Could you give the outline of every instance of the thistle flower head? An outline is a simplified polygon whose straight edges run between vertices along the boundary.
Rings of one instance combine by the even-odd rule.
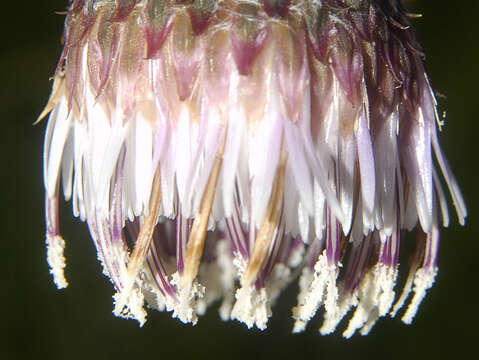
[[[57,287],[65,287],[63,241],[59,231],[58,204],[60,182],[66,198],[72,200],[74,215],[87,223],[100,260],[115,289],[115,315],[145,321],[144,305],[171,312],[182,321],[194,323],[212,302],[221,299],[220,314],[223,319],[235,319],[264,330],[281,290],[299,275],[300,292],[292,313],[295,332],[303,330],[319,309],[324,308],[323,334],[332,333],[349,310],[355,311],[343,333],[348,338],[357,330],[366,335],[378,318],[395,313],[411,298],[402,319],[410,324],[423,297],[436,276],[440,225],[448,226],[447,199],[439,175],[444,177],[461,225],[467,214],[460,191],[440,148],[437,133],[441,126],[436,113],[436,101],[423,65],[423,54],[400,0],[73,0],[67,11],[63,51],[55,77],[54,88],[46,112],[51,111],[45,138],[45,173],[48,259]],[[396,296],[400,252],[406,230],[416,232],[405,288]]]

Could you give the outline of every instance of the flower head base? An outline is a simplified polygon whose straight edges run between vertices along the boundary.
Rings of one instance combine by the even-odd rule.
[[[65,288],[63,246],[57,215],[60,181],[67,199],[72,199],[74,215],[87,222],[103,268],[115,287],[115,314],[145,322],[144,305],[171,312],[182,321],[195,323],[208,305],[221,298],[220,316],[264,329],[280,291],[300,273],[298,303],[293,309],[294,331],[301,331],[324,305],[323,334],[332,333],[348,311],[356,309],[343,334],[348,337],[358,330],[365,335],[382,315],[394,315],[413,294],[402,320],[410,324],[420,303],[436,276],[440,220],[446,227],[449,221],[447,203],[435,163],[445,179],[462,225],[467,214],[462,196],[438,144],[436,104],[422,61],[423,54],[398,0],[187,0],[73,0],[67,14],[64,47],[47,111],[51,111],[45,141],[45,174],[48,259],[57,286]],[[396,301],[396,283],[403,229],[417,233],[404,290]]]

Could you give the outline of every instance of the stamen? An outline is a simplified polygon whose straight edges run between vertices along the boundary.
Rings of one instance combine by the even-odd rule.
[[[201,200],[199,212],[196,214],[190,234],[187,245],[184,267],[184,273],[181,279],[181,284],[183,285],[191,284],[192,282],[197,276],[205,243],[207,227],[216,191],[217,184],[222,165],[225,142],[226,136],[225,136],[216,156],[212,169]]]
[[[258,290],[254,285],[269,253],[272,243],[280,229],[280,221],[284,198],[286,159],[282,140],[280,155],[269,200],[262,223],[255,239],[252,252],[247,266],[242,275],[240,270],[241,284],[241,288],[237,290],[235,295],[236,301],[231,313],[231,318],[236,319],[244,323],[250,328],[254,326],[261,330],[265,330],[268,319],[271,315],[271,311],[272,291],[263,286]]]
[[[144,219],[141,225],[139,234],[132,255],[131,255],[127,270],[128,277],[133,280],[136,278],[145,259],[152,240],[155,227],[160,209],[161,201],[161,184],[160,167],[158,166],[153,182],[152,190],[150,198],[149,213]]]
[[[54,78],[53,89],[52,87],[52,92],[48,100],[47,104],[42,112],[38,117],[34,124],[35,125],[42,121],[57,105],[60,99],[63,94],[64,86],[64,81],[65,77],[63,71],[60,71]]]
[[[410,259],[409,273],[401,294],[399,298],[394,305],[392,310],[390,313],[390,317],[395,317],[397,313],[404,305],[410,294],[412,290],[416,274],[417,274],[421,261],[424,257],[425,248],[426,244],[426,236],[428,235],[418,231],[415,246],[415,248]]]
[[[115,308],[114,313],[119,316],[136,318],[142,326],[145,321],[146,313],[143,309],[144,298],[141,292],[133,289],[140,271],[146,259],[151,244],[161,205],[161,185],[160,166],[158,165],[153,181],[151,194],[149,202],[149,212],[142,221],[140,229],[132,255],[130,257],[126,271],[127,276],[125,285],[115,296]]]
[[[269,202],[263,221],[257,235],[249,262],[243,277],[242,280],[242,287],[249,287],[256,279],[259,272],[262,267],[263,263],[266,258],[279,223],[284,193],[286,158],[283,151],[277,168]]]
[[[68,283],[64,275],[64,269],[66,265],[64,254],[65,240],[60,236],[58,216],[58,197],[50,198],[47,197],[46,202],[46,210],[47,232],[46,236],[47,252],[47,260],[50,268],[50,272],[53,276],[54,282],[58,289],[62,289],[67,287]]]
[[[177,272],[173,275],[172,284],[177,287],[179,301],[176,305],[174,310],[173,317],[178,317],[182,322],[196,324],[197,320],[197,313],[201,312],[201,304],[196,301],[204,296],[205,288],[196,280],[205,244],[208,223],[216,191],[217,184],[221,170],[223,158],[226,137],[225,135],[217,153],[207,182],[201,199],[199,211],[195,216],[188,241],[184,261],[183,273]]]

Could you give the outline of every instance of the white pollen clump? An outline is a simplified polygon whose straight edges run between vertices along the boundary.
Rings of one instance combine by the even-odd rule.
[[[147,265],[142,270],[142,274],[146,279],[141,283],[142,287],[141,288],[144,294],[146,302],[150,308],[153,308],[159,311],[173,311],[175,301],[170,296],[162,294],[158,287],[154,285],[155,281],[151,271]]]
[[[249,329],[250,329],[254,326],[261,330],[266,330],[268,319],[272,314],[267,292],[265,288],[263,288],[256,290],[254,286],[242,287],[237,290],[235,296],[237,300],[231,312],[231,318],[237,320],[246,324]]]
[[[290,267],[278,262],[272,270],[264,287],[258,290],[254,285],[242,287],[236,291],[235,295],[236,301],[231,311],[231,319],[236,319],[246,324],[250,329],[254,326],[261,330],[266,330],[268,320],[272,313],[271,308],[283,289],[292,280]],[[239,254],[235,254],[234,265],[237,267],[240,278],[245,271],[247,263]]]
[[[324,320],[320,330],[321,335],[325,335],[334,332],[336,324],[340,321],[340,310],[338,305],[339,293],[338,288],[336,284],[337,276],[338,278],[339,268],[336,266],[330,266],[325,270],[326,285],[327,283],[326,292],[326,297],[324,302],[326,311],[324,316]]]
[[[348,325],[348,327],[343,334],[346,338],[350,338],[359,328],[361,335],[367,335],[379,318],[384,316],[389,312],[395,297],[394,287],[396,282],[398,271],[396,267],[392,267],[382,264],[378,264],[366,274],[356,295],[358,299],[356,305],[356,310]]]
[[[377,307],[375,307],[371,312],[368,321],[363,326],[360,330],[360,334],[363,336],[364,336],[368,335],[372,328],[373,328],[379,317],[379,312]]]
[[[54,282],[59,290],[67,287],[68,283],[64,275],[64,269],[66,265],[66,260],[64,256],[64,252],[65,242],[63,238],[58,235],[53,236],[47,236],[46,242],[47,246],[47,259],[50,269],[50,274],[52,274]]]
[[[357,290],[350,294],[346,293],[342,294],[343,300],[340,302],[338,315],[336,319],[336,322],[331,321],[328,328],[332,329],[331,332],[335,330],[339,323],[349,311],[352,307],[357,307],[359,303],[359,291]],[[322,328],[320,331],[321,332]]]
[[[414,280],[414,295],[408,307],[406,312],[403,316],[401,320],[406,324],[411,324],[413,319],[417,312],[418,308],[425,296],[428,289],[432,287],[433,284],[438,271],[437,267],[430,269],[426,269],[422,268],[417,271]]]
[[[395,293],[394,289],[398,275],[398,271],[397,267],[386,266],[381,264],[376,266],[376,280],[379,284],[381,288],[381,293],[379,297],[378,304],[378,316],[381,317],[385,316],[391,308],[395,297]]]
[[[201,280],[202,284],[206,290],[203,297],[197,298],[196,305],[196,313],[201,316],[205,314],[208,307],[217,300],[223,296],[223,289],[220,276],[221,274],[221,269],[216,262],[206,263],[200,266],[198,276]]]
[[[344,338],[350,338],[358,329],[362,328],[369,318],[371,313],[377,304],[377,300],[381,290],[379,284],[377,284],[375,280],[374,271],[369,271],[364,277],[359,288],[359,302],[353,316],[349,322],[347,329],[343,333]]]
[[[146,316],[147,314],[143,306],[144,304],[144,296],[140,288],[135,285],[130,291],[126,292],[119,292],[114,295],[114,310],[113,312],[116,316],[128,319],[134,319],[138,321],[140,325],[140,327],[143,326],[146,321]]]
[[[401,295],[394,305],[393,309],[391,310],[390,315],[391,317],[395,317],[397,313],[404,305],[412,289],[414,278],[415,270],[413,271],[411,270],[409,274],[405,284],[402,291]]]
[[[321,331],[325,333],[330,333],[330,324],[338,322],[336,320],[339,315],[338,299],[339,295],[336,280],[338,275],[339,269],[337,265],[329,265],[325,250],[319,257],[314,267],[314,275],[309,271],[304,271],[300,281],[300,294],[298,298],[298,306],[293,308],[293,317],[296,321],[293,330],[294,333],[304,330],[305,326],[314,316],[320,306],[324,303],[326,311],[325,316],[325,321]]]
[[[302,262],[304,257],[305,252],[305,248],[304,244],[301,244],[301,245],[294,249],[289,256],[288,261],[288,266],[291,268],[295,268],[301,265]]]
[[[231,318],[231,313],[233,306],[234,299],[233,292],[226,294],[223,299],[219,309],[219,313],[221,320],[226,321],[230,320]]]
[[[229,253],[228,245],[227,241],[220,241],[217,246],[217,256],[218,266],[220,270],[220,280],[223,293],[223,299],[219,309],[220,318],[224,321],[230,320],[231,311],[233,307],[234,297],[234,288],[236,277],[237,272]]]
[[[204,298],[205,291],[205,287],[199,283],[197,279],[196,279],[191,283],[182,284],[181,276],[176,271],[172,276],[171,284],[177,287],[178,302],[174,305],[173,312],[173,317],[178,319],[184,323],[190,323],[194,325],[197,323],[198,317],[198,299]]]
[[[238,252],[235,252],[233,261],[233,265],[235,266],[237,270],[237,274],[239,278],[241,278],[246,270],[248,264],[247,260],[242,257]]]
[[[284,288],[288,285],[291,280],[291,269],[284,264],[278,263],[273,269],[267,281],[266,286],[267,292],[271,306],[275,303]]]
[[[395,286],[398,273],[397,267],[392,267],[381,264],[377,264],[373,270],[376,283],[379,288],[379,294],[376,299],[374,308],[370,312],[368,320],[363,326],[360,331],[361,336],[367,335],[371,330],[379,318],[387,315],[392,306],[395,297],[394,286]]]
[[[306,299],[309,293],[310,289],[310,285],[314,279],[314,273],[307,266],[303,268],[302,273],[299,280],[299,285],[298,304],[306,304]],[[307,321],[300,320],[301,314],[301,307],[300,306],[296,307],[293,307],[292,311],[294,320],[296,319],[293,329],[293,333],[298,333],[304,331],[307,324]]]

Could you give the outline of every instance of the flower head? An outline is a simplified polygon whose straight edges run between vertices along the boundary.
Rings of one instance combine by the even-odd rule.
[[[394,315],[412,295],[402,320],[410,324],[423,297],[436,276],[440,224],[449,225],[447,203],[439,172],[443,175],[462,225],[467,213],[460,191],[440,148],[437,133],[441,126],[436,113],[436,101],[423,65],[423,53],[399,0],[72,0],[65,20],[65,45],[55,77],[54,88],[45,112],[51,112],[45,138],[45,172],[48,261],[57,287],[65,287],[63,241],[59,231],[58,204],[60,181],[66,198],[72,200],[74,215],[87,223],[100,260],[115,289],[115,315],[145,321],[145,301],[150,307],[173,312],[181,321],[195,323],[209,304],[221,298],[220,316],[224,319],[235,319],[264,330],[279,292],[299,275],[300,292],[292,313],[295,332],[303,330],[319,309],[324,306],[323,334],[332,333],[349,310],[355,310],[343,334],[367,333],[380,316]],[[399,256],[406,230],[417,233],[409,263],[409,273],[400,296],[396,296]]]

